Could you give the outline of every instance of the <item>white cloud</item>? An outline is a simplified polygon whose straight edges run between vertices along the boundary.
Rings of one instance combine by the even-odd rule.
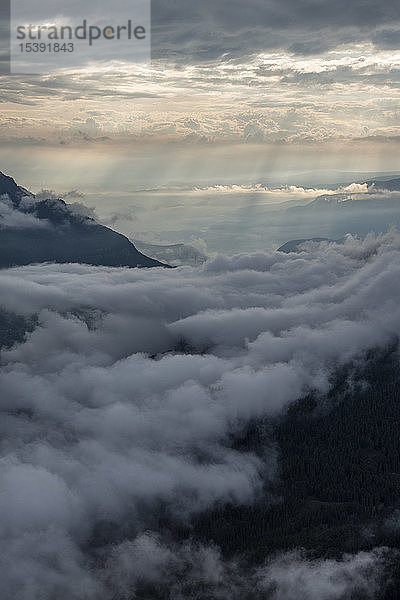
[[[187,267],[170,270],[117,269],[76,265],[37,265],[0,271],[3,308],[22,314],[38,313],[39,325],[23,343],[2,352],[0,376],[2,458],[0,462],[2,530],[4,548],[4,588],[15,600],[51,600],[58,589],[67,598],[97,598],[98,590],[122,584],[118,599],[142,577],[163,577],[160,564],[187,564],[187,550],[142,537],[152,527],[162,505],[170,519],[187,521],[192,514],[225,502],[251,504],[258,496],[265,481],[276,476],[276,450],[266,445],[264,458],[231,448],[230,437],[243,431],[254,418],[272,418],[310,389],[324,393],[336,368],[377,346],[384,346],[400,333],[399,285],[400,236],[392,233],[360,242],[349,237],[344,245],[326,244],[300,254],[273,253],[214,258],[198,270]],[[282,561],[269,562],[257,580],[265,589],[275,584],[277,599],[291,598],[301,582],[304,598],[326,600],[340,598],[343,590],[366,586],[368,567],[380,569],[380,555],[372,554],[318,563],[291,555],[291,578],[282,579]],[[192,566],[222,598],[232,597],[217,550],[192,550]],[[107,567],[90,569],[93,557],[88,548],[92,539],[98,543]],[[106,524],[124,546],[110,549],[100,535]],[[135,558],[140,553],[154,557],[154,568]],[[57,569],[48,557],[56,547]],[[18,576],[13,561],[24,569]]]
[[[346,555],[340,560],[309,560],[298,551],[292,552],[278,557],[270,562],[264,573],[262,580],[261,587],[271,593],[268,597],[272,600],[296,600],[300,597],[304,600],[340,600],[354,592],[362,593],[364,598],[374,598],[379,584],[377,576],[381,575],[379,565],[383,567],[383,562],[385,551],[381,549],[370,553],[362,552],[356,555]]]
[[[0,196],[0,228],[30,229],[35,228],[46,228],[50,226],[47,220],[39,220],[33,215],[16,209],[7,195]]]

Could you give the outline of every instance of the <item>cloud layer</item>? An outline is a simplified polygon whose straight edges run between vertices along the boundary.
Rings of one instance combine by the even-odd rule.
[[[390,343],[400,332],[400,237],[394,233],[360,242],[349,237],[344,245],[325,244],[296,255],[276,253],[216,257],[198,270],[184,267],[171,271],[98,268],[79,265],[39,265],[0,271],[2,309],[27,316],[36,313],[40,323],[23,343],[1,353],[1,449],[0,476],[1,548],[4,595],[15,600],[124,598],[145,581],[178,586],[177,597],[201,597],[171,581],[171,573],[192,571],[191,580],[214,588],[216,598],[243,597],[244,581],[257,581],[261,597],[292,598],[300,584],[304,598],[324,600],[342,597],[347,589],[371,590],[383,564],[382,551],[316,564],[300,554],[268,559],[264,569],[250,574],[241,568],[243,581],[229,583],[231,566],[219,557],[218,549],[171,545],[161,532],[160,514],[170,522],[187,522],[194,514],[225,503],[251,504],[276,474],[276,448],[267,442],[263,456],[234,449],[231,440],[255,419],[273,419],[310,389],[324,395],[337,368],[351,360],[360,360],[367,350]]]

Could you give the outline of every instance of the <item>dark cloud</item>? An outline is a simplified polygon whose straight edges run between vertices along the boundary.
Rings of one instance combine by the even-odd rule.
[[[179,0],[166,3],[161,0],[154,0],[152,7],[153,31],[153,56],[158,58],[167,55],[174,58],[199,62],[215,59],[225,54],[233,58],[273,49],[284,48],[300,54],[319,53],[348,42],[375,41],[377,29],[393,28],[400,20],[400,10],[398,2],[391,0],[377,3],[372,0],[360,0],[332,2],[325,0],[267,0],[250,0],[246,2],[239,0],[220,0],[216,2],[208,0],[200,4],[193,1]],[[390,35],[396,37],[397,32]]]
[[[383,29],[378,31],[374,34],[372,39],[377,46],[386,50],[398,50],[400,43],[400,29],[389,28],[391,29]]]

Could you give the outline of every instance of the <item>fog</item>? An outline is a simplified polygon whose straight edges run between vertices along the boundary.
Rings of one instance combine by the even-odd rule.
[[[199,269],[181,267],[173,270],[109,268],[80,265],[34,265],[0,271],[1,306],[4,311],[38,318],[36,327],[23,342],[2,350],[0,375],[1,431],[0,487],[2,587],[4,599],[22,600],[134,598],[139,585],[156,585],[174,598],[204,598],[204,588],[215,598],[243,598],[251,589],[254,598],[329,600],[343,597],[348,591],[359,590],[371,598],[386,560],[385,549],[324,561],[313,560],[300,551],[267,558],[264,565],[249,567],[238,557],[228,561],[215,546],[172,541],[160,518],[171,524],[188,524],[196,514],[226,504],[253,504],[278,476],[279,449],[267,439],[263,456],[235,449],[231,441],[256,419],[273,420],[284,412],[290,404],[312,390],[321,398],[330,388],[335,371],[350,361],[363,361],[367,350],[388,345],[400,334],[400,235],[392,232],[381,236],[368,235],[363,242],[349,236],[343,244],[312,244],[296,255],[273,252],[214,257]]]

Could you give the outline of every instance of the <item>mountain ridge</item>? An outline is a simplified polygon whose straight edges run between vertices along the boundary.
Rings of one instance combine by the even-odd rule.
[[[80,214],[60,198],[56,199],[52,198],[37,200],[35,195],[17,184],[13,178],[0,172],[0,206],[4,211],[0,215],[0,268],[47,262],[66,263],[76,262],[98,266],[125,267],[170,267],[168,265],[142,254],[127,237],[105,226],[99,224],[91,217]]]

